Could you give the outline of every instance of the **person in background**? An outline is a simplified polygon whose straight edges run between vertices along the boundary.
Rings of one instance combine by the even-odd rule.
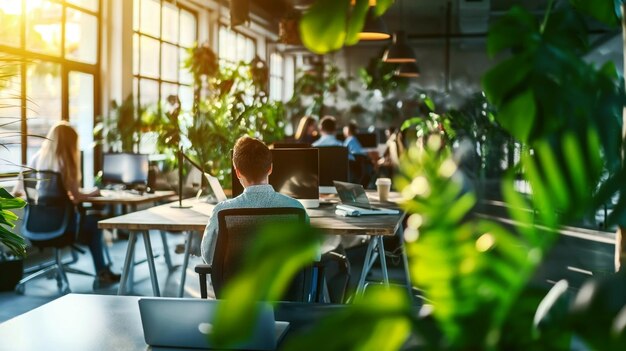
[[[319,126],[321,137],[311,145],[314,147],[339,146],[344,146],[336,137],[336,121],[335,117],[331,116],[324,116],[320,121]]]
[[[238,177],[245,191],[240,195],[232,199],[219,203],[214,209],[210,220],[205,230],[201,245],[201,255],[206,263],[211,263],[214,255],[218,230],[218,212],[225,209],[242,208],[264,208],[287,207],[304,208],[301,203],[292,198],[275,191],[269,183],[269,176],[272,172],[272,154],[268,147],[260,140],[245,136],[238,139],[233,150],[233,163],[235,172],[232,176]]]
[[[401,132],[397,131],[395,127],[391,126],[385,132],[387,138],[386,145],[386,149],[382,157],[378,160],[379,172],[379,177],[384,177],[393,178],[399,168],[400,160],[401,155],[404,153],[404,145],[403,145]]]
[[[78,134],[67,121],[60,121],[51,128],[41,148],[33,157],[29,165],[33,169],[42,171],[46,170],[60,173],[61,179],[71,201],[77,205],[99,195],[99,190],[86,193],[82,192],[79,187],[81,179],[79,144]],[[102,231],[97,228],[97,217],[90,215],[86,215],[78,222],[82,224],[78,232],[78,242],[89,247],[96,273],[96,279],[101,283],[112,283],[119,282],[121,275],[113,273],[105,263],[104,258]],[[17,196],[24,194],[24,186],[21,180],[14,191]],[[72,219],[69,228],[76,228],[78,213]]]
[[[350,159],[354,161],[354,155],[367,155],[366,151],[365,151],[360,143],[356,137],[358,129],[357,125],[354,121],[350,121],[343,129],[343,134],[345,138],[344,143],[343,141],[343,146],[347,147],[350,155]]]
[[[300,119],[295,136],[295,140],[299,143],[310,144],[314,143],[319,137],[317,127],[317,122],[314,117],[309,116],[305,116]]]

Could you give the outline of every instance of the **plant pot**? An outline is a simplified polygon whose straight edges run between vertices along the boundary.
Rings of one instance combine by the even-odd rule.
[[[24,261],[21,259],[12,260],[0,261],[0,291],[12,291],[20,280],[22,279],[23,273],[23,267]]]

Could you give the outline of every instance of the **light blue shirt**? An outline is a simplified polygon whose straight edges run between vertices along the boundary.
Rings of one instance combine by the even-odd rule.
[[[287,207],[304,208],[302,204],[295,199],[279,193],[275,191],[271,185],[256,185],[247,187],[242,194],[234,198],[220,203],[216,205],[208,225],[205,230],[201,245],[201,253],[205,262],[212,263],[212,261],[215,249],[218,230],[218,212],[225,209],[242,208],[266,208]]]
[[[313,147],[317,147],[338,146],[343,146],[343,145],[340,141],[336,139],[335,135],[329,134],[323,134],[319,139],[312,144]]]
[[[348,136],[350,137],[347,137],[343,144],[343,146],[347,147],[350,155],[350,159],[352,160],[354,159],[353,155],[357,155],[358,154],[363,155],[367,155],[367,154],[356,137],[352,136]]]

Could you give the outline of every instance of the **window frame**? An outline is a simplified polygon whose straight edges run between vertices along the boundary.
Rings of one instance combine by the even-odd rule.
[[[220,21],[218,25],[217,32],[217,53],[220,64],[224,63],[228,65],[234,66],[243,61],[247,63],[251,61],[258,53],[258,43],[257,39],[236,29],[237,28],[232,28],[226,24]],[[237,41],[241,36],[245,39],[250,41],[252,44],[254,55],[251,59],[247,61],[238,57],[235,61],[222,57],[220,54],[222,52],[221,47],[222,43],[221,42],[220,34],[222,30],[226,30],[231,32],[237,35]],[[238,44],[236,40],[235,45],[237,49]],[[237,53],[236,51],[236,56],[238,56]]]
[[[57,56],[27,49],[27,23],[26,19],[27,13],[27,0],[21,0],[20,25],[20,42],[18,46],[13,46],[0,43],[0,53],[9,56],[25,61],[18,64],[19,68],[20,96],[20,115],[15,117],[20,119],[20,158],[22,166],[28,164],[28,107],[29,99],[27,95],[28,87],[28,65],[37,62],[57,64],[61,67],[60,77],[61,81],[61,120],[72,122],[70,118],[69,107],[70,102],[69,89],[69,77],[71,72],[77,72],[92,75],[94,84],[93,111],[92,121],[95,125],[97,115],[101,114],[100,70],[101,66],[102,40],[102,18],[103,0],[99,0],[97,12],[82,7],[64,0],[46,0],[52,3],[61,5],[62,13],[60,22],[61,28],[61,54]],[[65,44],[66,36],[66,13],[68,9],[78,11],[95,17],[97,30],[96,37],[96,62],[92,64],[75,60],[67,57]],[[10,177],[13,175],[0,172],[0,178]],[[94,157],[94,172],[97,168],[96,157]]]
[[[135,93],[133,97],[138,113],[141,108],[141,80],[156,82],[158,85],[158,100],[151,103],[158,103],[164,99],[161,93],[163,84],[176,85],[179,92],[181,87],[193,88],[193,83],[181,83],[180,68],[177,72],[177,77],[176,81],[162,78],[163,44],[175,46],[177,49],[177,54],[178,62],[182,62],[180,55],[181,50],[189,49],[180,44],[181,28],[180,17],[183,10],[193,15],[196,23],[195,30],[195,41],[197,42],[199,38],[199,15],[196,10],[178,2],[167,0],[158,0],[160,5],[159,18],[159,37],[149,34],[141,32],[141,6],[142,0],[138,2],[138,8],[135,8],[133,3],[133,11],[139,11],[137,28],[132,24],[133,39],[137,37],[137,49],[133,48],[133,56],[136,52],[139,56],[132,59],[137,62],[137,70],[132,72],[132,85]],[[141,38],[144,37],[157,41],[159,46],[158,71],[158,78],[142,75],[141,68]],[[174,43],[168,40],[163,39],[163,13],[164,3],[168,3],[175,6],[178,11],[179,20],[178,43]]]

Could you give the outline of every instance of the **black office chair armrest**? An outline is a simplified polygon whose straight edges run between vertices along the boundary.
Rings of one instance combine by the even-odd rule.
[[[199,264],[195,266],[195,272],[199,274],[210,274],[212,271],[212,265],[210,264]]]
[[[199,275],[199,281],[201,294],[201,298],[203,299],[207,299],[208,295],[207,290],[207,275],[212,273],[212,265],[208,264],[199,264],[194,267],[195,272]]]

